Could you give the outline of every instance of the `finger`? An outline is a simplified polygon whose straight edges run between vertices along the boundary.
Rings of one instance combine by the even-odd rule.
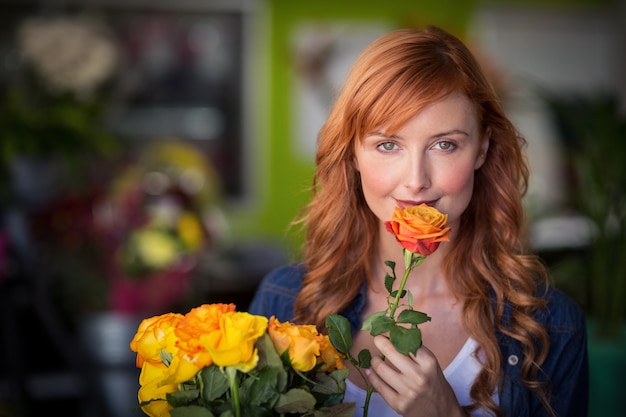
[[[374,343],[379,350],[385,357],[386,361],[401,370],[412,367],[415,363],[419,363],[416,359],[416,355],[406,355],[398,352],[388,338],[384,336],[376,336],[374,339]],[[422,348],[418,349],[419,352]]]
[[[397,384],[399,378],[397,372],[392,369],[378,357],[372,358],[371,367],[368,371],[367,375],[369,382],[380,395],[390,404],[396,403],[399,395],[399,388],[390,385],[390,382]]]
[[[404,392],[412,385],[423,378],[417,364],[411,358],[397,352],[386,338],[382,337],[383,340],[379,342],[382,348],[388,352],[384,360],[380,357],[374,356],[371,361],[371,368],[376,373],[375,377],[379,379],[396,392],[399,393]]]

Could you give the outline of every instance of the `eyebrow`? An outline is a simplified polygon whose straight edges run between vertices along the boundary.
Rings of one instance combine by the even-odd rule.
[[[441,137],[456,134],[460,134],[465,136],[469,136],[469,133],[466,132],[462,130],[456,129],[455,129],[448,131],[439,133],[439,134],[434,135],[432,136],[436,138]]]
[[[463,135],[468,137],[471,135],[465,131],[457,129],[452,129],[452,130],[439,133],[436,134],[431,137],[434,138],[438,138],[447,136],[457,134]],[[395,134],[389,135],[383,132],[378,131],[380,132],[374,132],[370,134],[366,135],[367,136],[380,136],[385,138],[394,139],[401,138],[401,137]]]

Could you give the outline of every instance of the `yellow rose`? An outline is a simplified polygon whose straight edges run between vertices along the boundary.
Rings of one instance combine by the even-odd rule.
[[[320,365],[319,372],[331,372],[337,369],[344,369],[345,365],[344,361],[345,357],[332,345],[328,336],[320,334],[318,337],[320,348],[320,356],[318,357],[317,364]]]
[[[144,413],[152,417],[169,417],[173,407],[166,401],[166,394],[178,391],[178,384],[163,385],[159,385],[158,380],[145,385],[142,385],[138,391],[138,399],[140,403],[151,401],[140,408],[145,412]]]
[[[168,313],[163,315],[144,319],[140,324],[137,332],[130,344],[131,350],[137,352],[136,365],[142,369],[139,382],[142,386],[148,384],[175,384],[189,380],[201,369],[188,360],[179,356],[175,331],[176,327],[182,322],[184,316],[174,313]],[[162,359],[163,351],[171,358],[171,362],[168,366],[164,364]]]
[[[258,360],[258,353],[255,347],[256,341],[266,332],[268,321],[266,317],[253,315],[243,312],[229,312],[221,315],[219,329],[210,333],[201,336],[201,340],[204,346],[212,357],[215,364],[222,367],[230,366],[234,366],[243,372],[248,372],[254,368]]]
[[[318,339],[318,333],[315,325],[296,325],[289,322],[280,323],[275,317],[271,317],[268,326],[268,333],[272,341],[277,352],[281,355],[287,350],[292,366],[296,369],[304,372],[309,371],[314,368],[317,363],[317,358],[320,354],[320,343]]]
[[[220,328],[220,319],[223,314],[235,311],[236,307],[234,304],[221,304],[217,303],[202,305],[191,310],[185,315],[182,321],[177,327],[175,331],[177,338],[178,336],[177,346],[180,350],[180,355],[199,367],[209,366],[213,363],[213,359],[201,340],[201,337],[216,331]]]
[[[441,242],[445,241],[449,241],[449,233],[451,229],[445,226],[447,221],[447,214],[440,213],[436,208],[422,204],[418,206],[407,207],[403,210],[398,208],[395,208],[391,221],[385,223],[386,229],[393,234],[401,245],[410,252],[422,255],[427,256],[436,250]]]
[[[138,367],[142,367],[143,361],[148,361],[152,363],[161,363],[161,351],[164,349],[174,355],[176,349],[175,345],[176,341],[174,330],[178,324],[182,321],[183,316],[175,313],[167,313],[162,315],[149,318],[142,320],[135,335],[130,343],[131,350],[137,353],[137,357],[136,362]]]

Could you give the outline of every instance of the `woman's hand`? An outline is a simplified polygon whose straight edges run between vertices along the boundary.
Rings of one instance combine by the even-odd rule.
[[[387,337],[381,335],[374,338],[374,342],[376,346],[384,356],[385,360],[375,355],[372,359],[368,380],[394,410],[405,417],[416,416],[422,417],[437,416],[446,416],[450,417],[466,415],[460,406],[452,389],[446,380],[434,354],[424,346],[420,347],[415,355],[407,356],[397,352]]]

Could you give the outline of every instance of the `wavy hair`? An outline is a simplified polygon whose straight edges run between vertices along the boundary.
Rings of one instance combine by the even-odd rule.
[[[461,219],[462,224],[445,260],[444,272],[455,295],[463,301],[463,325],[479,345],[484,355],[484,365],[470,391],[475,407],[485,406],[501,417],[504,412],[493,402],[492,395],[502,381],[503,365],[495,329],[521,343],[524,356],[521,371],[523,382],[536,393],[549,411],[548,396],[539,376],[549,345],[547,332],[533,317],[533,312],[546,305],[536,289],[547,285],[547,273],[537,257],[529,253],[523,237],[524,217],[522,198],[527,189],[529,172],[523,153],[525,142],[505,115],[497,96],[471,52],[459,39],[439,28],[428,27],[423,30],[400,29],[382,36],[363,51],[352,68],[319,135],[312,189],[313,198],[293,222],[306,230],[303,261],[307,270],[295,307],[296,321],[316,323],[322,329],[327,315],[340,312],[354,299],[365,277],[370,284],[370,263],[375,253],[379,230],[378,221],[365,202],[354,160],[355,142],[380,126],[386,126],[391,131],[400,127],[422,108],[455,92],[463,93],[476,106],[482,135],[491,135],[486,161],[476,173],[473,196]],[[507,302],[513,305],[510,320],[504,323],[504,307]]]

